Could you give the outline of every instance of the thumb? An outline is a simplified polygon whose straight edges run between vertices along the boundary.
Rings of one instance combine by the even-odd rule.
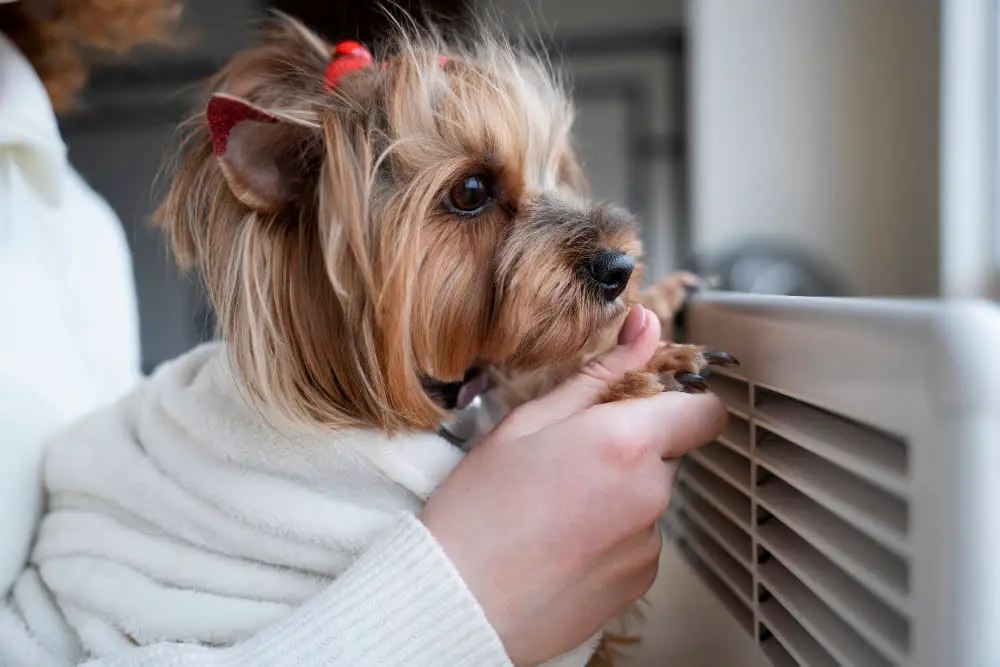
[[[618,346],[590,361],[586,366],[547,394],[521,406],[512,415],[515,425],[507,426],[522,435],[540,430],[601,402],[612,385],[622,380],[627,371],[640,368],[646,364],[659,346],[661,329],[659,321],[652,312],[635,305],[626,318],[619,333]]]

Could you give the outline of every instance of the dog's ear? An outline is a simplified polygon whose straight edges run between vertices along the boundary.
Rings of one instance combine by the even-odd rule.
[[[307,125],[274,115],[240,98],[222,94],[216,94],[211,97],[206,110],[206,117],[213,146],[222,173],[234,196],[245,205],[259,212],[270,213],[299,196],[306,188],[310,166],[309,156],[314,130]]]

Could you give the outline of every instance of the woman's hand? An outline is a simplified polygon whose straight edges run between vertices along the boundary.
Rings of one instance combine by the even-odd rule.
[[[642,367],[658,346],[660,327],[657,317],[637,306],[623,324],[617,346],[550,393],[515,409],[454,471],[427,503],[421,518],[448,555],[483,608],[515,664],[534,664],[555,657],[585,641],[612,617],[647,592],[655,580],[661,544],[658,520],[668,504],[679,457],[718,436],[726,421],[726,410],[716,396],[667,393],[651,398],[601,404],[602,395],[628,370]]]

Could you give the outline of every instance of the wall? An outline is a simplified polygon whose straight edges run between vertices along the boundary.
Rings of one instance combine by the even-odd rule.
[[[692,83],[694,244],[697,251],[710,260],[752,239],[770,238],[797,245],[838,272],[853,293],[865,295],[920,295],[936,293],[938,282],[938,21],[936,4],[925,0],[694,0],[688,10],[693,54]]]
[[[531,30],[541,29],[560,34],[592,34],[596,32],[611,32],[683,25],[685,17],[685,0],[588,0],[494,0],[483,4],[494,9],[512,27],[523,26]]]
[[[567,67],[572,82],[577,119],[575,133],[577,152],[589,176],[595,198],[613,201],[631,209],[641,222],[649,277],[654,278],[678,269],[687,259],[688,237],[683,209],[686,203],[685,172],[681,169],[684,157],[682,87],[684,69],[682,32],[684,1],[624,0],[612,3],[593,0],[547,0],[528,2],[521,0],[480,0],[480,9],[498,15],[509,30],[537,41],[552,41],[561,48],[560,62]]]

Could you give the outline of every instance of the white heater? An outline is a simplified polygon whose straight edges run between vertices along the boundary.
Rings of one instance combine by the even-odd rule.
[[[997,0],[949,0],[941,3],[940,170],[940,299],[931,301],[773,297],[730,294],[703,294],[690,305],[686,326],[689,340],[733,353],[742,363],[734,372],[712,370],[711,386],[727,403],[731,418],[725,435],[683,461],[673,504],[663,522],[668,535],[644,640],[648,646],[630,663],[642,667],[891,667],[1000,667],[1000,309],[993,300],[1000,296],[1000,180],[999,13]]]
[[[702,582],[693,595],[715,595],[763,656],[775,666],[1000,667],[1000,311],[986,303],[912,302],[709,294],[694,301],[688,318],[690,339],[733,353],[742,363],[737,372],[713,373],[710,383],[729,408],[730,422],[724,435],[683,462],[672,507],[663,521],[674,546]],[[732,623],[697,627],[718,642],[737,641],[727,635]],[[670,667],[717,666],[690,654]],[[674,623],[669,614],[657,616],[646,634],[656,634],[655,623]],[[759,656],[745,656],[747,661],[718,667],[765,664]],[[674,616],[686,602],[673,600]]]

